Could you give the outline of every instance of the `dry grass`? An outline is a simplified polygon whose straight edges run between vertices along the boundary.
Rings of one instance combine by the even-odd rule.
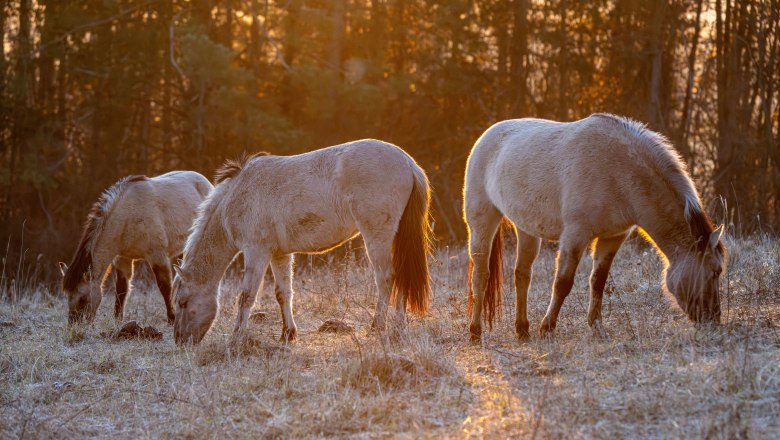
[[[616,259],[605,300],[605,337],[594,337],[586,324],[588,258],[584,259],[572,293],[564,307],[555,339],[518,343],[513,334],[512,285],[505,285],[504,317],[480,347],[468,343],[465,289],[466,251],[442,247],[433,266],[434,303],[429,317],[412,319],[407,334],[383,339],[368,331],[375,295],[371,274],[364,263],[348,257],[297,270],[295,307],[300,340],[286,348],[277,341],[280,330],[279,312],[267,283],[255,306],[269,314],[240,337],[231,336],[235,291],[229,282],[223,290],[223,306],[217,324],[199,347],[181,350],[173,344],[159,295],[149,283],[138,283],[149,294],[134,294],[128,304],[126,318],[163,330],[163,342],[111,339],[118,326],[110,317],[114,298],[107,296],[94,326],[66,332],[65,302],[41,289],[31,289],[15,302],[0,302],[0,437],[316,437],[461,437],[614,438],[627,437],[778,438],[780,431],[780,337],[776,328],[780,311],[780,242],[766,238],[749,238],[730,243],[729,293],[723,298],[725,326],[697,329],[660,294],[660,263],[654,252],[636,241],[626,244]],[[531,323],[539,323],[548,302],[554,259],[553,250],[545,248],[537,261],[529,305]],[[352,334],[319,333],[315,329],[330,318],[341,319],[356,329]]]

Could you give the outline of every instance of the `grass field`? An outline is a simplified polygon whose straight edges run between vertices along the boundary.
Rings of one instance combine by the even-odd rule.
[[[604,302],[605,337],[594,336],[586,324],[588,257],[583,258],[573,291],[563,308],[554,338],[520,343],[513,334],[513,287],[509,276],[504,289],[504,317],[477,347],[468,341],[465,286],[467,259],[465,249],[440,247],[432,264],[434,303],[428,317],[411,319],[407,334],[391,340],[380,338],[369,329],[375,298],[372,275],[363,258],[306,257],[318,263],[297,268],[295,310],[300,339],[288,347],[279,344],[280,315],[268,281],[254,308],[268,312],[266,319],[252,324],[249,339],[231,338],[236,290],[229,279],[224,285],[219,320],[200,346],[186,350],[175,347],[157,289],[143,279],[129,300],[125,318],[163,330],[163,341],[116,341],[109,336],[120,326],[112,319],[113,295],[107,294],[94,325],[81,331],[67,332],[64,300],[44,288],[31,286],[16,301],[0,300],[0,437],[194,437],[369,437],[679,438],[779,438],[780,423],[780,241],[764,237],[729,240],[728,292],[722,296],[723,326],[697,329],[660,293],[661,262],[652,249],[637,239],[625,244],[615,260]],[[532,327],[538,325],[548,304],[554,266],[554,249],[545,246],[536,264],[528,305]],[[352,334],[318,333],[321,322],[333,318],[342,320],[356,328]]]

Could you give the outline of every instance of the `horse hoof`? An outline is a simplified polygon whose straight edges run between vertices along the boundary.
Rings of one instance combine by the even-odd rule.
[[[283,329],[280,339],[280,342],[282,342],[286,343],[293,342],[297,339],[297,327],[293,327],[288,329]]]
[[[167,318],[167,323],[170,325],[174,325],[175,321],[175,317],[170,316],[168,317]]]
[[[515,327],[517,338],[522,342],[528,341],[530,338],[529,325],[528,321],[524,323],[516,324]]]
[[[600,339],[598,340],[606,339],[606,332],[600,320],[598,320],[593,322],[590,326],[591,332],[591,337],[595,339]]]
[[[469,330],[470,335],[470,339],[472,343],[477,344],[481,343],[481,326],[477,325],[470,325]]]
[[[538,331],[538,335],[543,338],[552,338],[553,334],[554,327],[551,327],[548,321],[544,320],[539,327]]]

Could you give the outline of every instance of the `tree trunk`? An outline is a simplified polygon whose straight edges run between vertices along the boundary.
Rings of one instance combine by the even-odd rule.
[[[526,105],[527,99],[527,74],[525,66],[525,61],[528,51],[528,0],[513,0],[513,15],[512,37],[510,51],[510,95],[512,102],[510,109],[510,116],[515,117],[519,117],[526,116],[529,110]]]
[[[331,20],[332,26],[328,62],[332,75],[333,83],[329,89],[329,98],[331,106],[331,130],[328,131],[333,137],[331,140],[335,143],[340,135],[340,123],[339,98],[338,93],[341,80],[341,63],[345,25],[345,9],[344,0],[333,0],[333,7],[331,13]]]
[[[558,110],[557,115],[559,121],[565,121],[569,119],[569,111],[567,99],[568,81],[568,66],[569,62],[568,58],[567,35],[567,21],[568,9],[566,0],[561,0],[560,5],[560,47],[558,72],[559,76],[558,97]]]
[[[701,28],[701,16],[703,0],[697,0],[695,24],[691,47],[688,58],[688,69],[686,87],[680,124],[677,146],[680,150],[687,163],[692,164],[693,158],[693,153],[688,143],[688,136],[691,116],[691,104],[696,66],[696,60]]]
[[[394,62],[395,72],[400,74],[404,70],[406,62],[406,33],[405,24],[406,0],[396,0],[396,18],[394,22],[394,31],[395,49]]]
[[[287,3],[288,7],[283,27],[284,36],[283,57],[289,66],[293,66],[298,53],[298,20],[303,1],[301,0],[291,0]],[[293,113],[296,109],[295,102],[295,91],[293,90],[292,79],[293,72],[288,71],[284,75],[282,82],[282,86],[281,101],[280,105],[284,112],[290,119],[295,120]]]
[[[369,59],[371,60],[372,68],[381,68],[384,60],[385,38],[385,10],[381,0],[371,0],[371,28],[369,31]],[[381,75],[381,71],[376,73]]]
[[[501,120],[509,118],[508,103],[508,98],[510,80],[508,76],[509,44],[510,46],[507,14],[510,12],[502,7],[496,11],[494,19],[494,26],[496,34],[497,44],[497,68],[495,84],[496,84],[496,107],[497,119]]]
[[[717,63],[716,79],[717,83],[718,131],[718,143],[714,182],[717,195],[729,198],[728,183],[725,173],[729,165],[730,157],[728,153],[731,133],[727,123],[729,110],[728,87],[728,76],[726,59],[730,57],[728,38],[729,13],[730,9],[728,4],[730,0],[726,0],[725,17],[723,11],[722,0],[716,0],[716,49]]]
[[[171,42],[166,39],[167,43],[163,49],[164,57],[162,73],[163,78],[162,103],[162,156],[167,165],[167,159],[164,154],[173,150],[173,115],[172,106],[174,105],[172,97],[173,91],[173,81],[178,77],[174,74],[172,64],[167,60],[174,55],[168,52],[171,48]],[[168,29],[175,24],[172,23],[173,17],[173,8],[172,1],[162,1],[160,5],[161,24],[164,24],[166,29]]]
[[[661,87],[662,65],[663,10],[666,6],[665,1],[654,1],[654,5],[651,29],[651,36],[649,49],[651,62],[651,67],[650,80],[648,86],[647,116],[647,120],[651,128],[658,130],[663,130],[664,124],[661,115]]]
[[[8,62],[4,50],[0,52],[0,147],[3,160],[8,160],[7,156],[10,150],[9,130],[10,116],[10,109],[8,105],[7,86],[7,68]],[[0,0],[0,47],[6,47],[6,27],[8,0]],[[3,212],[0,212],[0,219],[2,219]]]
[[[15,205],[15,192],[17,180],[17,162],[27,140],[30,111],[33,105],[32,96],[33,75],[31,71],[30,61],[32,57],[31,38],[31,23],[32,17],[31,0],[20,0],[19,7],[19,19],[17,40],[15,50],[17,57],[14,72],[12,93],[15,95],[13,101],[14,114],[12,121],[11,148],[8,164],[8,182],[2,218],[7,221],[13,216],[12,209]]]
[[[233,34],[232,35],[233,21],[233,0],[225,0],[225,23],[224,28],[222,32],[222,36],[221,40],[222,44],[229,48],[232,48]]]

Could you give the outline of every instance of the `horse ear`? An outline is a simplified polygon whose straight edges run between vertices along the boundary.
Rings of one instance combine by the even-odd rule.
[[[712,232],[709,237],[709,244],[710,248],[715,249],[720,241],[722,237],[724,230],[724,225],[722,224]]]
[[[61,273],[64,278],[68,268],[67,264],[63,262],[59,262],[58,265]]]

